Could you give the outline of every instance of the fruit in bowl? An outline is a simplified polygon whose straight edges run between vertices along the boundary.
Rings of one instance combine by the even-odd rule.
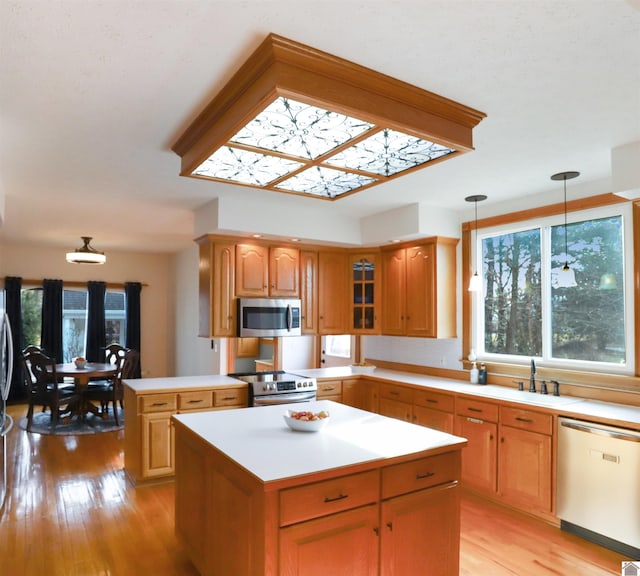
[[[330,416],[328,412],[323,410],[318,412],[306,411],[300,411],[288,410],[284,417],[286,423],[292,430],[312,432],[318,431],[321,429],[329,422]]]

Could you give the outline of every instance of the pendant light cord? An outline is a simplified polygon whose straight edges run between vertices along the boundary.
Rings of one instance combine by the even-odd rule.
[[[565,268],[569,267],[568,266],[568,246],[567,223],[567,208],[566,185],[566,174],[563,179],[564,185],[564,225],[565,247]]]

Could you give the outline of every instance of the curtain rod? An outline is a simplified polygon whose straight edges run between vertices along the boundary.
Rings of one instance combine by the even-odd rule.
[[[63,288],[69,287],[72,288],[86,288],[88,284],[88,281],[63,281]],[[43,283],[43,279],[22,279],[22,285],[32,285],[41,286]],[[106,288],[117,289],[124,289],[125,285],[125,282],[105,282]],[[146,287],[149,285],[146,283],[141,283],[141,287]]]

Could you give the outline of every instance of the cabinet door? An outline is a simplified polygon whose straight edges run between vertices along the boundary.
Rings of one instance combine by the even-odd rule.
[[[381,504],[381,576],[457,576],[459,572],[459,536],[460,516],[458,488],[456,484],[447,484],[392,498]]]
[[[342,252],[323,251],[319,253],[318,284],[318,333],[336,335],[348,333],[346,320],[347,298],[347,261],[346,254]]]
[[[236,358],[253,358],[259,356],[260,340],[258,337],[247,337],[243,338],[235,338],[236,354]]]
[[[142,478],[148,478],[174,474],[174,434],[171,422],[171,413],[151,413],[140,416],[142,424]]]
[[[235,288],[235,245],[230,243],[215,243],[204,237],[199,243],[199,289],[198,293],[199,309],[199,323],[198,336],[205,337],[232,337],[235,332],[234,292]]]
[[[235,294],[239,297],[268,297],[268,282],[269,250],[266,246],[248,244],[236,244],[236,285]]]
[[[374,504],[322,518],[304,522],[280,529],[280,576],[378,576],[378,506]]]
[[[435,294],[435,246],[431,244],[406,249],[406,334],[411,336],[436,337]]]
[[[391,400],[387,398],[380,398],[378,404],[379,404],[378,409],[379,414],[408,422],[412,422],[412,405],[394,400]]]
[[[448,433],[453,434],[454,424],[454,418],[453,413],[446,412],[414,405],[413,408],[413,422],[416,424],[442,431]]]
[[[462,480],[465,486],[485,493],[496,494],[497,468],[497,424],[472,417],[467,417],[458,415],[455,422],[456,434],[468,439],[468,444],[462,453]]]
[[[551,436],[505,426],[500,426],[500,443],[498,449],[498,493],[506,501],[520,508],[531,511],[551,512],[552,474],[552,459]]]
[[[379,327],[378,309],[379,305],[379,271],[378,258],[376,254],[351,254],[349,267],[351,296],[350,305],[350,319],[351,333],[359,334],[376,333]]]
[[[392,335],[403,335],[405,331],[405,306],[406,302],[405,263],[405,249],[399,249],[395,251],[382,251],[382,324],[381,329],[383,334]]]
[[[233,337],[236,331],[235,318],[236,311],[234,306],[235,258],[235,248],[234,244],[216,243],[213,249],[214,255],[213,275],[210,281],[213,287],[212,292],[212,331],[211,336],[222,337]]]
[[[278,247],[272,247],[269,252],[269,295],[273,297],[283,297],[298,298],[300,294],[299,279],[300,275],[299,268],[299,250],[294,248]]]
[[[313,334],[317,331],[318,321],[318,309],[317,304],[318,284],[318,253],[314,251],[307,251],[305,250],[300,252],[300,293],[302,310],[301,311],[301,330],[303,334]]]

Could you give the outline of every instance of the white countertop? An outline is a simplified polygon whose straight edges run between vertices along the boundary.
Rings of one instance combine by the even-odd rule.
[[[205,375],[201,376],[174,377],[158,378],[125,379],[122,383],[138,393],[144,392],[148,393],[155,392],[166,392],[178,390],[219,387],[246,387],[246,383],[237,379],[222,375]]]
[[[640,430],[640,407],[585,399],[571,396],[562,396],[544,395],[496,385],[483,385],[413,373],[388,370],[377,368],[370,374],[354,374],[349,366],[319,369],[295,370],[291,372],[305,376],[319,378],[344,378],[352,376],[363,376],[373,378],[379,381],[386,381],[427,387],[438,390],[472,395],[481,398],[507,401],[520,403],[525,406],[548,408],[562,414],[577,418],[599,418],[617,421],[621,426],[630,425]],[[525,381],[525,387],[529,384]]]
[[[263,482],[269,482],[372,461],[411,455],[438,448],[466,443],[465,439],[428,428],[371,413],[327,400],[305,403],[304,410],[316,411],[327,410],[331,417],[326,426],[317,433],[291,431],[286,425],[283,416],[287,409],[300,409],[300,404],[238,409],[227,411],[202,412],[174,415],[174,419],[186,426]]]

